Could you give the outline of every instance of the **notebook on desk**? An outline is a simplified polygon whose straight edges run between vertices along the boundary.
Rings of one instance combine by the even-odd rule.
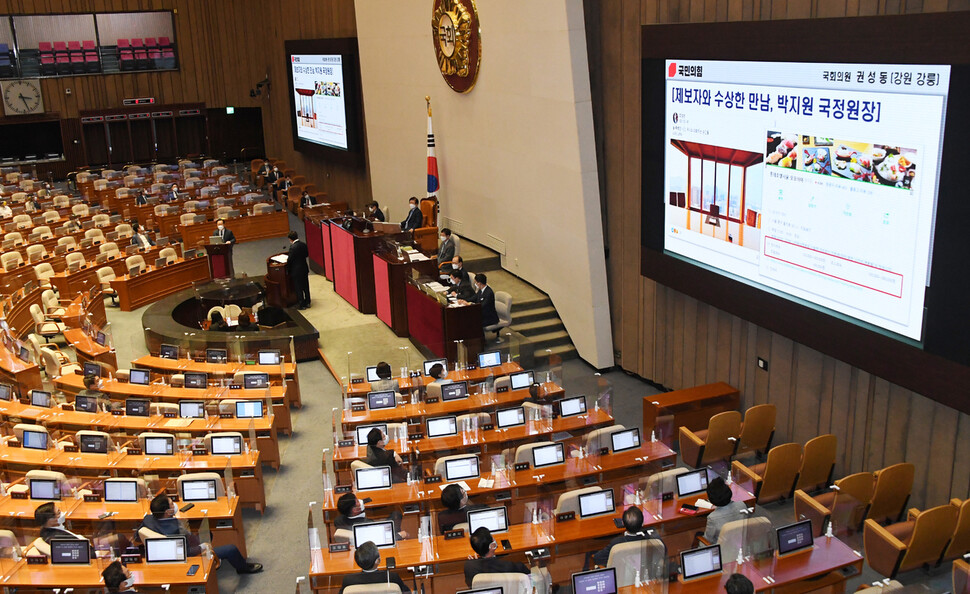
[[[169,419],[163,424],[167,427],[178,428],[182,428],[187,427],[193,423],[193,419],[179,418],[172,418],[174,419]]]

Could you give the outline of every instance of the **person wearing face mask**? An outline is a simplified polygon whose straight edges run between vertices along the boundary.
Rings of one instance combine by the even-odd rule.
[[[379,207],[378,201],[371,201],[366,205],[367,213],[366,218],[376,220],[381,222],[385,221],[384,213]]]
[[[418,199],[412,196],[409,200],[409,209],[408,214],[405,220],[401,222],[401,228],[405,231],[412,231],[422,226],[423,216],[418,206]]]
[[[392,477],[393,482],[406,482],[406,472],[402,465],[402,459],[396,451],[386,449],[387,437],[380,428],[375,428],[368,433],[367,438],[368,443],[367,450],[367,454],[363,461],[371,466],[390,466]]]
[[[375,521],[367,518],[365,510],[365,503],[357,497],[356,493],[350,492],[342,494],[337,502],[337,507],[338,515],[334,521],[334,529],[341,529],[352,530],[354,525]],[[388,516],[388,520],[393,521],[399,538],[403,539],[408,537],[407,532],[401,530],[400,526],[403,518],[403,513],[399,510],[394,510]]]
[[[462,282],[466,283],[470,285],[471,283],[468,273],[463,267],[463,259],[459,256],[455,256],[452,261],[451,268],[452,271],[458,271],[461,277]]]
[[[467,274],[463,277],[461,270],[453,270],[449,273],[449,277],[452,287],[447,294],[458,299],[468,301],[474,297],[475,291],[468,279]]]
[[[106,589],[109,594],[138,594],[134,587],[134,580],[131,573],[121,562],[116,560],[106,567],[101,573]]]
[[[476,291],[472,298],[467,300],[460,300],[459,303],[466,305],[470,303],[478,303],[481,305],[482,317],[482,326],[487,327],[498,323],[498,317],[495,305],[495,300],[494,291],[487,284],[487,279],[486,275],[482,273],[475,274],[474,286]]]
[[[85,375],[82,381],[84,388],[77,395],[95,398],[98,403],[99,409],[108,410],[110,406],[111,402],[109,398],[103,392],[99,390],[100,379],[94,375]]]
[[[171,499],[162,492],[150,502],[150,513],[144,517],[141,526],[154,532],[168,536],[183,536],[187,537],[189,556],[199,556],[202,551],[202,546],[197,537],[187,531],[176,517],[176,508]],[[212,547],[213,553],[221,560],[228,562],[240,574],[249,574],[258,573],[264,570],[262,564],[248,561],[234,544]]]
[[[57,538],[66,539],[83,540],[87,541],[89,539],[68,530],[65,527],[66,514],[62,512],[59,513],[54,502],[47,502],[35,509],[34,516],[36,525],[40,527],[40,537],[44,542],[49,544],[51,540]]]
[[[233,232],[225,227],[225,220],[221,218],[217,220],[217,226],[214,234],[222,239],[227,244],[233,244],[237,241]]]
[[[138,247],[146,251],[150,249],[150,247],[155,245],[155,242],[143,232],[137,223],[131,223],[133,234],[131,238],[130,244]]]
[[[300,208],[306,208],[315,204],[313,197],[305,190],[302,193],[300,201]]]
[[[297,308],[303,310],[310,308],[309,275],[309,270],[307,262],[308,252],[306,244],[299,240],[299,235],[294,231],[290,231],[288,235],[290,242],[286,267],[298,301]]]
[[[513,573],[530,574],[530,570],[525,564],[496,558],[495,553],[497,545],[488,528],[483,526],[475,530],[470,537],[471,547],[480,558],[466,560],[464,567],[465,583],[471,588],[475,576],[484,573]]]
[[[182,197],[180,193],[179,194],[179,189],[177,184],[172,184],[169,201],[179,201]]]
[[[282,179],[282,175],[279,170],[278,166],[274,166],[272,170],[266,178],[265,178],[271,189],[273,199],[277,201],[277,188],[278,182]]]
[[[452,231],[448,228],[442,228],[440,234],[440,243],[437,261],[440,267],[443,264],[450,263],[455,256],[456,246],[453,238],[452,237]],[[441,270],[445,273],[450,270]]]

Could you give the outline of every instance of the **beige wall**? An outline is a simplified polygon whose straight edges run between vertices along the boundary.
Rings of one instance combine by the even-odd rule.
[[[424,195],[426,189],[425,94],[432,97],[441,187],[441,224],[503,253],[503,267],[549,294],[581,356],[596,367],[613,366],[613,359],[583,11],[582,0],[546,0],[530,2],[524,12],[522,2],[507,0],[478,3],[482,34],[482,64],[476,87],[466,95],[450,90],[438,72],[431,37],[431,4],[393,0],[358,0],[356,5],[370,168],[374,199],[391,205],[393,219],[402,220],[408,195]]]

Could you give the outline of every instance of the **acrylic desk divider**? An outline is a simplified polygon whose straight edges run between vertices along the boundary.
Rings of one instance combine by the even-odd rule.
[[[227,457],[227,462],[223,471],[223,475],[227,497],[232,498],[236,497],[237,493],[235,489],[232,466],[231,457]]]

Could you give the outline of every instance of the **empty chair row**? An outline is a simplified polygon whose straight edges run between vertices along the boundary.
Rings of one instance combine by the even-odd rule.
[[[729,459],[740,453],[748,452],[763,453],[769,449],[775,432],[776,407],[772,404],[764,404],[749,408],[745,413],[743,423],[741,413],[737,411],[726,411],[710,417],[707,430],[694,431],[682,426],[679,430],[679,444],[683,461],[694,468]]]
[[[731,464],[738,483],[747,487],[756,497],[759,504],[791,497],[794,490],[813,491],[828,485],[834,468],[837,448],[837,437],[828,433],[809,440],[803,448],[801,444],[791,443],[775,446],[769,451],[766,462],[748,465],[736,460]]]

